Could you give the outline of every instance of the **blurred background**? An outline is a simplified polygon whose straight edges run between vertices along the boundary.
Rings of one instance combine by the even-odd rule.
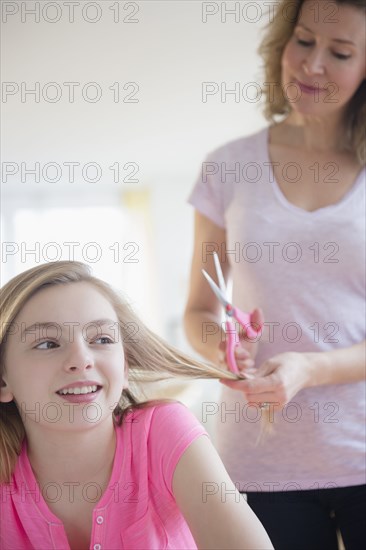
[[[126,294],[137,311],[152,329],[183,350],[190,351],[182,330],[182,316],[187,295],[193,239],[193,210],[186,202],[208,152],[228,141],[254,132],[265,125],[259,88],[262,81],[261,62],[256,52],[265,25],[269,22],[276,1],[210,2],[183,0],[123,2],[115,1],[84,2],[80,1],[1,2],[2,156],[1,199],[1,285],[19,272],[46,261],[77,259],[91,265],[94,273]],[[215,398],[219,385],[216,381],[175,385],[173,393],[201,416],[202,403]]]

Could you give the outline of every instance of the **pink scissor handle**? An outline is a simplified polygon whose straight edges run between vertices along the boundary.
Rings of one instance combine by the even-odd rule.
[[[226,353],[227,363],[230,371],[235,374],[239,374],[239,370],[236,363],[235,354],[235,349],[239,342],[238,336],[236,330],[235,324],[231,321],[226,321],[225,324],[226,335],[227,339],[226,346]]]
[[[259,335],[261,334],[262,326],[257,329],[253,328],[251,323],[251,319],[252,315],[247,313],[242,312],[241,310],[237,308],[232,308],[234,309],[233,314],[234,312],[234,316],[237,320],[245,329],[247,334],[249,338],[253,338],[254,339]]]

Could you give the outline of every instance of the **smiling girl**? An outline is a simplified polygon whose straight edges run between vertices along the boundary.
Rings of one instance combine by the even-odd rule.
[[[1,338],[0,449],[1,457],[0,546],[2,550],[78,550],[218,548],[273,548],[263,527],[236,490],[202,427],[183,405],[173,402],[139,403],[129,386],[130,382],[184,373],[185,376],[218,378],[226,372],[196,363],[163,342],[146,328],[125,303],[107,284],[91,276],[86,266],[76,262],[56,262],[33,268],[17,276],[1,289]]]

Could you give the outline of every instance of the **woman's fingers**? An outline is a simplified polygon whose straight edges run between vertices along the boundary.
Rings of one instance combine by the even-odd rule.
[[[248,369],[252,369],[254,366],[254,361],[255,360],[251,359],[250,352],[240,346],[237,346],[234,353],[235,353],[235,358],[237,366],[240,372],[241,371],[248,371]]]
[[[267,394],[265,395],[272,394],[272,397],[277,389],[274,378],[271,375],[266,377],[260,378],[255,377],[255,378],[248,380],[243,380],[233,381],[225,380],[225,384],[233,388],[244,392],[248,396],[257,398],[258,395]]]
[[[264,318],[263,311],[259,308],[257,308],[252,311],[251,316],[251,323],[254,329],[258,330],[263,326],[264,322]]]
[[[239,369],[250,368],[254,367],[254,362],[251,358],[250,352],[244,348],[239,344],[238,344],[234,350],[235,358],[237,365]],[[218,358],[220,365],[227,365],[226,348],[226,342],[220,343],[219,347]]]
[[[250,380],[235,381],[227,380],[220,380],[220,383],[234,390],[241,391],[244,393],[246,401],[250,404],[254,404],[260,407],[265,403],[267,403],[276,410],[280,409],[286,404],[280,401],[275,392],[267,391],[257,392],[253,393],[248,391],[248,386],[253,382],[251,378]]]
[[[243,361],[250,358],[250,352],[241,346],[239,344],[235,349],[234,354],[235,352],[235,357],[238,361],[242,360]]]
[[[232,389],[246,393],[246,387],[247,380],[236,380],[238,381],[232,380],[226,380],[220,379],[220,383]]]

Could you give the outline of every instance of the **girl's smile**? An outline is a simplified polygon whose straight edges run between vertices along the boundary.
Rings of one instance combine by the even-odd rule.
[[[76,403],[86,403],[94,401],[97,397],[103,386],[93,381],[84,380],[86,381],[75,382],[57,391],[56,393],[65,400],[69,402]]]

